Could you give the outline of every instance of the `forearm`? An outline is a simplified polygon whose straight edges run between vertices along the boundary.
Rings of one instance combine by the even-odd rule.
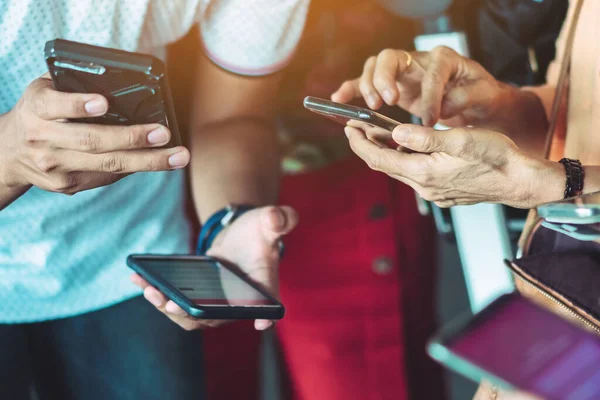
[[[6,185],[0,183],[0,212],[18,198],[26,192],[31,186],[15,187],[10,187]]]
[[[9,152],[6,148],[2,149],[3,142],[0,136],[0,159],[3,165],[0,165],[0,211],[1,211],[26,192],[32,185],[22,185],[17,186],[5,183],[11,181],[14,176],[9,176],[9,173],[5,170],[6,166],[6,159],[2,155],[2,151]],[[0,132],[6,131],[5,122],[7,114],[0,115]]]
[[[265,120],[249,118],[238,118],[201,126],[193,133],[191,143],[191,186],[196,210],[201,220],[205,221],[210,215],[229,204],[245,204],[260,205],[273,204],[276,200],[279,186],[281,153],[279,144],[274,126]]]
[[[503,133],[511,138],[521,150],[533,156],[544,158],[543,152],[545,141],[546,133],[548,129],[548,121],[545,108],[541,98],[534,92],[517,88],[506,84],[501,84],[502,88],[495,108],[490,117],[482,121],[476,125],[494,130]]]

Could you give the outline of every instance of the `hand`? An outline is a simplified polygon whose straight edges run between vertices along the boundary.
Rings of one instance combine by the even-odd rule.
[[[190,156],[187,149],[180,147],[165,149],[150,149],[167,143],[170,139],[170,132],[166,127],[156,124],[129,126],[108,126],[93,124],[66,122],[66,119],[102,116],[108,109],[107,99],[97,94],[64,93],[54,90],[48,74],[30,83],[21,99],[11,111],[0,118],[0,182],[7,187],[18,188],[33,185],[45,190],[69,194],[113,183],[128,174],[140,171],[154,171],[181,168],[188,164]]]
[[[509,138],[499,133],[484,129],[474,128],[459,128],[443,131],[437,131],[431,128],[406,124],[396,128],[391,136],[398,145],[415,152],[409,153],[380,146],[374,142],[369,140],[363,130],[348,126],[345,128],[352,150],[368,164],[370,168],[384,173],[411,186],[420,196],[442,207],[472,204],[483,202],[501,203],[516,207],[527,208],[548,201],[562,199],[564,187],[564,169],[561,164],[535,159],[520,151]]]
[[[438,47],[429,52],[412,52],[410,65],[407,51],[387,49],[367,60],[361,77],[345,82],[331,97],[333,101],[345,103],[357,97],[363,97],[371,109],[379,109],[383,104],[396,105],[422,118],[424,125],[432,126],[441,119],[443,124],[450,126],[475,125],[478,121],[487,119],[501,107],[501,102],[509,87],[497,81],[479,64],[460,55],[450,48]]]
[[[263,286],[269,293],[278,299],[279,293],[278,287],[279,240],[297,225],[298,219],[296,212],[289,207],[276,207],[270,206],[249,211],[241,216],[230,226],[219,234],[208,253],[208,255],[225,260],[237,266],[255,282]],[[212,321],[195,319],[170,300],[140,277],[134,274],[131,280],[137,285],[144,289],[144,297],[172,320],[186,330],[191,330],[217,326],[227,321]],[[257,320],[254,327],[258,330],[268,329],[274,322],[263,320]]]

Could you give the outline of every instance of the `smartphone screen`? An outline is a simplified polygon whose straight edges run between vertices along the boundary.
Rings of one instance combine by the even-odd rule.
[[[510,295],[503,301],[496,303],[474,318],[469,327],[445,344],[452,352],[520,389],[541,395],[548,399],[572,399],[577,400],[600,399],[600,338],[583,330],[517,295]]]
[[[138,259],[136,263],[162,279],[171,286],[179,291],[195,304],[203,307],[218,306],[280,306],[218,262],[208,259],[176,259],[162,258],[160,259]]]
[[[538,212],[541,217],[546,219],[551,222],[562,223],[585,224],[600,223],[600,192],[595,192],[555,202],[543,204],[537,207]]]

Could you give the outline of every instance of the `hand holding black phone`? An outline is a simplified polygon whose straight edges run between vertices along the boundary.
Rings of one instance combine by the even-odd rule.
[[[239,319],[258,319],[273,320],[283,318],[285,311],[284,306],[234,267],[212,257],[179,255],[160,255],[143,254],[128,256],[127,265],[190,315],[199,319],[216,320]]]
[[[181,146],[167,84],[159,62],[152,57],[57,40],[46,45],[46,59],[50,73],[32,81],[11,110],[2,116],[0,140],[11,151],[3,153],[1,161],[7,178],[4,183],[13,189],[15,193],[23,193],[33,186],[46,191],[69,194],[108,185],[132,173],[146,171],[166,171],[185,167],[190,159],[189,151]]]
[[[94,118],[74,119],[79,122],[113,125],[134,125],[158,123],[168,127],[171,133],[171,140],[163,147],[173,147],[182,144],[177,124],[164,62],[150,55],[100,47],[59,39],[46,42],[45,57],[52,80],[56,89],[63,92],[78,93],[94,93],[103,95],[108,101],[109,109],[104,115]]]

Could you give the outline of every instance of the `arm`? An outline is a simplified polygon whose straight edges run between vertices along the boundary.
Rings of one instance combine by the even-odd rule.
[[[243,77],[225,72],[210,62],[207,58],[203,58],[198,68],[196,89],[195,109],[191,135],[191,181],[195,206],[200,219],[204,221],[216,211],[232,203],[258,205],[273,204],[276,198],[280,173],[280,149],[273,121],[279,76],[275,75],[253,78]],[[294,211],[288,207],[263,207],[245,213],[229,227],[221,232],[207,254],[225,260],[238,266],[241,270],[276,296],[278,292],[277,268],[279,260],[278,240],[296,226],[297,217]],[[141,278],[134,275],[133,282],[144,289],[144,296],[162,312],[186,330],[199,329],[224,323],[192,319],[178,306]],[[267,329],[271,322],[258,320],[255,325],[257,329]]]
[[[29,186],[25,186],[17,188],[12,188],[7,186],[3,184],[0,184],[0,211],[5,208],[22,195],[31,187]]]
[[[198,215],[204,220],[217,210],[231,203],[260,205],[271,204],[276,200],[280,170],[281,152],[274,124],[278,84],[280,80],[280,74],[257,77],[245,77],[227,72],[219,68],[203,56],[199,63],[195,90],[196,96],[194,104],[195,109],[191,135],[191,179],[194,201]]]

